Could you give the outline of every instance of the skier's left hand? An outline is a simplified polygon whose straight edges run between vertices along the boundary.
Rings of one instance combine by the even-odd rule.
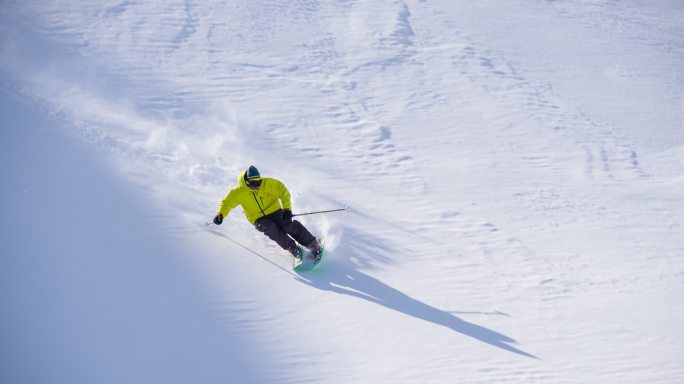
[[[220,213],[218,213],[213,220],[213,223],[216,225],[221,225],[223,220],[223,215]]]
[[[288,224],[292,222],[293,213],[292,212],[290,209],[284,209],[283,212],[282,218],[285,223]]]

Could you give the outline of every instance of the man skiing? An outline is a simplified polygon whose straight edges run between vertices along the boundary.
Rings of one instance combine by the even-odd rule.
[[[216,225],[220,225],[229,212],[238,205],[242,206],[247,219],[261,232],[277,243],[281,247],[291,253],[298,263],[302,261],[303,250],[297,243],[307,247],[316,261],[321,258],[321,249],[317,240],[298,220],[292,220],[293,215],[291,209],[291,197],[288,190],[282,182],[274,178],[262,177],[256,167],[250,166],[247,170],[242,172],[238,178],[238,184],[225,196],[213,221]]]

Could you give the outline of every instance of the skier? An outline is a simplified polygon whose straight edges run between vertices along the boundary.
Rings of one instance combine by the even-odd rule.
[[[238,184],[225,196],[213,221],[217,225],[221,225],[224,218],[236,205],[241,205],[248,220],[261,232],[277,243],[281,247],[291,253],[298,263],[302,261],[303,250],[297,243],[307,247],[316,261],[321,258],[321,249],[317,240],[298,220],[292,220],[293,215],[291,209],[290,193],[282,182],[274,178],[262,177],[256,167],[250,166],[247,170],[242,172],[238,178]]]

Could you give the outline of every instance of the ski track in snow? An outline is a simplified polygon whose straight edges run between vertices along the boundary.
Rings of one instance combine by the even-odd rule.
[[[29,99],[105,152],[125,177],[143,186],[169,210],[155,219],[165,234],[198,247],[186,262],[202,271],[216,316],[244,328],[244,335],[271,354],[262,364],[269,382],[450,382],[457,376],[467,382],[633,382],[672,383],[683,379],[682,311],[674,303],[682,293],[684,244],[681,239],[683,170],[682,103],[684,29],[658,7],[600,1],[538,1],[461,3],[448,1],[324,2],[298,1],[198,3],[193,1],[81,3],[53,1],[10,5],[2,12],[4,22],[2,84]],[[285,182],[293,193],[296,211],[349,205],[350,212],[303,218],[304,223],[328,238],[329,256],[315,273],[299,278],[289,272],[289,258],[244,222],[238,208],[220,228],[202,229],[239,172],[251,163]],[[638,124],[653,121],[652,139]],[[639,84],[645,96],[634,93],[627,84]],[[42,49],[37,61],[30,47]],[[645,106],[656,108],[651,118]]]

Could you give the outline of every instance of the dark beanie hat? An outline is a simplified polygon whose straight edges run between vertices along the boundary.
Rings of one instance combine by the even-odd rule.
[[[257,168],[253,166],[250,166],[246,172],[245,175],[245,179],[248,180],[258,180],[261,178],[259,172]]]

